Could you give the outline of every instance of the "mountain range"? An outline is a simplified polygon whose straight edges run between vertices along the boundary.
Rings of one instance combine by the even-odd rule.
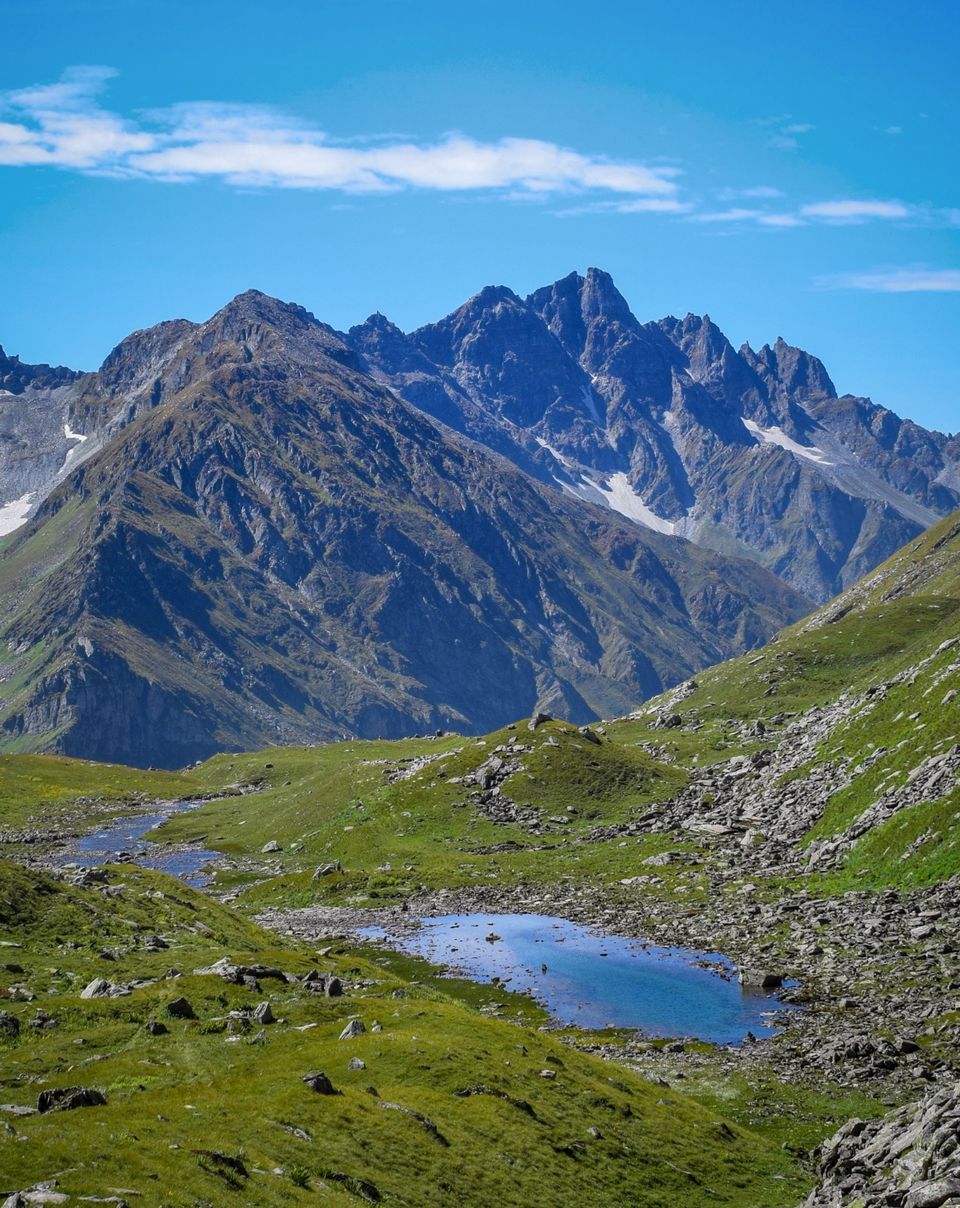
[[[522,299],[503,287],[488,287],[447,319],[407,335],[378,315],[341,334],[298,307],[249,290],[203,324],[174,320],[127,337],[94,374],[26,364],[0,353],[0,532],[11,533],[0,547],[0,740],[5,747],[174,767],[223,749],[450,728],[478,732],[540,707],[580,721],[617,713],[708,665],[760,644],[960,502],[959,443],[836,390],[817,358],[783,344],[736,352],[707,317],[640,324],[605,273],[590,269]]]
[[[125,339],[97,373],[23,392],[6,409],[32,423],[47,408],[46,426],[21,457],[17,490],[36,485],[46,465],[57,480],[30,520],[7,539],[0,558],[1,641],[0,730],[9,749],[39,749],[135,763],[178,766],[216,750],[356,735],[394,736],[425,728],[483,730],[540,706],[581,721],[626,707],[706,664],[755,645],[807,608],[804,599],[754,563],[731,560],[649,530],[544,485],[505,459],[445,428],[371,379],[354,348],[302,309],[250,291],[203,324],[169,323]]]

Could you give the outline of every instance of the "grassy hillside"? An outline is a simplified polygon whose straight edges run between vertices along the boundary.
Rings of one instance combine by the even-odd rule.
[[[164,772],[149,772],[115,764],[105,764],[53,756],[0,754],[0,830],[10,830],[31,822],[45,828],[55,827],[73,817],[86,821],[94,813],[113,813],[148,799],[180,799],[196,791],[195,782],[182,775]]]
[[[107,881],[79,888],[5,863],[0,868],[0,1002],[20,1031],[0,1040],[0,1100],[14,1107],[31,1108],[45,1090],[75,1086],[96,1089],[107,1098],[103,1105],[29,1115],[0,1107],[0,1193],[55,1177],[58,1191],[73,1196],[117,1196],[146,1205],[263,1204],[381,1202],[385,1204],[719,1204],[768,1206],[794,1203],[805,1185],[785,1150],[677,1093],[579,1053],[533,1027],[541,1018],[530,1004],[488,987],[481,991],[521,1025],[477,1012],[476,991],[437,981],[411,962],[378,965],[341,947],[319,954],[278,946],[275,937],[172,879],[125,866],[109,870]],[[224,957],[259,970],[259,988],[230,984],[215,974],[195,972]],[[96,976],[134,986],[120,997],[82,999],[79,991]],[[301,977],[314,969],[343,979],[343,997],[312,993]],[[327,1073],[337,1094],[318,1094],[301,1080],[316,1070]],[[243,1021],[243,1014],[268,999],[276,1022]],[[186,997],[196,1018],[173,1017],[167,1006]],[[349,1041],[337,1037],[354,1016],[367,1030]],[[151,1035],[149,1021],[162,1022],[166,1032]]]
[[[665,840],[656,836],[628,846],[592,840],[596,827],[622,821],[685,782],[684,771],[655,761],[643,751],[608,742],[596,746],[568,722],[550,721],[531,732],[524,722],[478,739],[462,737],[392,743],[348,743],[316,748],[277,748],[255,754],[218,756],[196,771],[195,778],[208,793],[237,782],[263,785],[255,795],[221,800],[171,820],[159,833],[167,841],[194,841],[262,865],[261,847],[275,840],[283,850],[269,857],[270,870],[283,873],[244,901],[301,904],[318,900],[370,904],[398,901],[421,887],[446,888],[489,882],[547,884],[567,875],[611,884],[635,871],[638,858],[661,850]],[[519,821],[496,821],[507,812],[474,803],[479,787],[468,780],[498,754],[519,767],[500,784],[500,800],[514,803]],[[344,872],[315,881],[311,879],[317,864],[339,860]],[[409,770],[407,779],[391,778]]]

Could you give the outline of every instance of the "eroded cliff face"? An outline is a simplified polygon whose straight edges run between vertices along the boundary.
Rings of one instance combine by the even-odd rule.
[[[371,379],[357,350],[306,311],[250,291],[202,325],[168,324],[125,340],[99,372],[71,383],[71,415],[97,447],[67,474],[0,554],[0,607],[5,662],[0,687],[0,732],[12,746],[173,767],[220,749],[447,728],[482,732],[542,705],[578,720],[621,710],[708,663],[754,645],[807,608],[807,602],[753,563],[732,561],[565,496],[503,458],[443,427]]]
[[[707,315],[640,323],[607,274],[595,269],[569,276],[522,299],[503,287],[487,287],[446,319],[405,335],[378,314],[348,334],[372,372],[408,401],[499,452],[563,491],[608,507],[647,527],[686,536],[700,545],[753,558],[815,601],[833,596],[960,502],[960,466],[955,440],[925,430],[862,398],[839,396],[819,359],[778,339],[771,347],[735,349]]]

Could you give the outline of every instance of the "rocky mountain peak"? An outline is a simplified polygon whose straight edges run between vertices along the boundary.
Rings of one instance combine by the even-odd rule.
[[[243,360],[249,361],[255,358],[265,366],[279,362],[312,363],[325,357],[352,368],[359,368],[357,356],[341,334],[319,320],[305,307],[278,299],[255,289],[250,289],[238,295],[202,325],[197,349],[207,354],[219,345],[237,346]]]
[[[837,392],[822,362],[815,356],[788,343],[779,336],[772,350],[772,354],[779,382],[786,391],[796,396],[801,402],[837,397]]]
[[[610,274],[602,270],[592,267],[587,270],[581,289],[581,309],[585,322],[601,319],[633,324],[637,322],[623,296],[616,287]]]

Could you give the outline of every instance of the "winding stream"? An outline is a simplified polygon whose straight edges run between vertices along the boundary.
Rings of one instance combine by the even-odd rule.
[[[222,854],[212,850],[182,845],[173,846],[153,843],[148,834],[176,814],[198,808],[207,803],[204,799],[161,803],[157,812],[122,817],[106,826],[70,842],[56,857],[56,863],[91,867],[117,861],[118,857],[132,857],[136,864],[176,876],[191,886],[201,887],[211,879],[203,870],[209,865],[222,859]]]

